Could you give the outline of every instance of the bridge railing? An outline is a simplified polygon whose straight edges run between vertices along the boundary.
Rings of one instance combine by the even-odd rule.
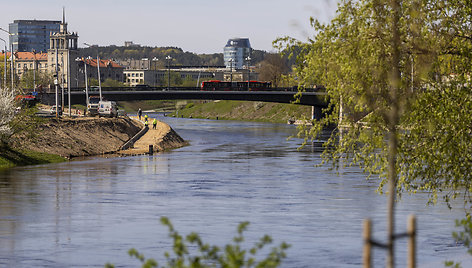
[[[198,87],[170,87],[162,86],[158,87],[144,86],[139,86],[137,87],[102,87],[102,92],[119,91],[129,92],[130,91],[192,91],[213,91],[213,90],[203,90]],[[269,91],[288,92],[292,92],[296,93],[299,89],[295,86],[296,87],[285,87],[271,88],[255,90],[249,90],[252,91]],[[306,92],[324,92],[324,88],[320,87],[315,88],[309,88],[303,90]],[[85,92],[85,87],[71,87],[71,92]],[[88,94],[92,94],[99,93],[98,89],[94,87],[95,88],[89,88]],[[53,93],[56,91],[53,89],[46,89],[41,92],[48,93]],[[223,91],[247,91],[245,90],[238,90],[220,90]],[[32,89],[25,89],[25,92],[32,92]],[[219,90],[214,90],[215,92]]]

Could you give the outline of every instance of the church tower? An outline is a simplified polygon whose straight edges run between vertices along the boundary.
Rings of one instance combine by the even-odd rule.
[[[78,56],[78,34],[68,32],[65,17],[65,11],[63,8],[63,17],[62,22],[60,25],[60,31],[55,33],[51,33],[50,38],[50,46],[48,50],[48,71],[53,74],[56,74],[56,64],[57,66],[57,79],[60,87],[67,88],[77,79],[77,65],[75,60]]]

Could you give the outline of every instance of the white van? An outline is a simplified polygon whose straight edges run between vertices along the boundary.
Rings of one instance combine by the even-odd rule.
[[[112,101],[100,101],[99,103],[99,107],[98,112],[99,116],[113,117],[117,117],[117,113],[118,114],[116,102]]]

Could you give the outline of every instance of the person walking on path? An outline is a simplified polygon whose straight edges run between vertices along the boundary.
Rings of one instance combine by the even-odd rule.
[[[147,122],[148,122],[148,117],[147,113],[144,117],[144,121]]]
[[[138,111],[138,116],[139,120],[141,120],[142,112],[141,108],[139,108]]]
[[[157,119],[154,119],[153,122],[153,129],[156,129],[157,123]]]

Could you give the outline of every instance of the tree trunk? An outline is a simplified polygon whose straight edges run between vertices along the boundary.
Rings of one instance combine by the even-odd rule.
[[[388,125],[389,125],[388,142],[388,192],[389,196],[388,203],[388,215],[387,217],[388,225],[387,229],[388,233],[388,251],[386,267],[389,268],[394,268],[394,234],[395,228],[394,209],[396,193],[397,175],[396,163],[398,143],[397,130],[399,119],[399,101],[398,97],[401,84],[400,63],[400,36],[399,29],[400,7],[399,2],[402,0],[391,0],[392,16],[392,63],[391,90],[390,94],[391,100],[391,106]]]

